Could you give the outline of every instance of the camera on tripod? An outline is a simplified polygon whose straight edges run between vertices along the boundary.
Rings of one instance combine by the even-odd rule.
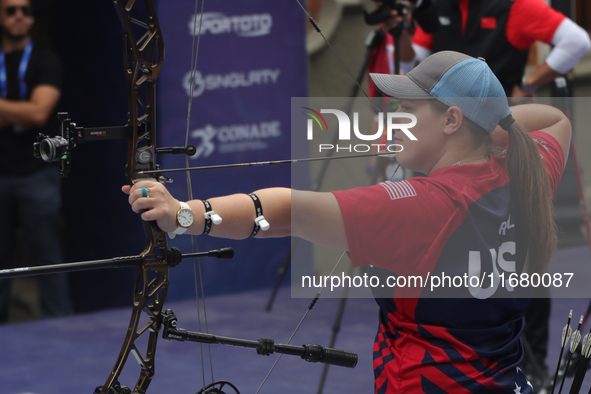
[[[392,18],[391,11],[395,9],[398,13],[398,15],[406,15],[407,9],[404,4],[398,0],[385,0],[380,2],[382,3],[380,7],[371,13],[364,11],[364,17],[366,24],[371,25],[377,25],[385,22]]]
[[[417,0],[404,1],[400,0],[383,0],[385,1],[374,0],[381,3],[380,7],[371,13],[364,11],[364,18],[367,25],[376,25],[387,21],[392,18],[391,11],[396,10],[399,16],[403,16],[411,12],[414,19],[426,33],[433,34],[439,29],[440,25],[439,17],[437,9],[431,0],[423,0],[419,5]],[[398,30],[409,27],[406,21],[397,26]],[[410,10],[404,3],[410,3]]]

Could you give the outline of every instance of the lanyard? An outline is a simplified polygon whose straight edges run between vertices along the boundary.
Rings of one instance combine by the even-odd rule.
[[[30,57],[32,50],[33,45],[30,40],[23,53],[19,67],[18,73],[20,93],[20,98],[24,100],[27,94],[27,89],[26,84],[24,79]],[[4,51],[0,51],[0,93],[3,98],[7,98],[7,81],[5,59]]]

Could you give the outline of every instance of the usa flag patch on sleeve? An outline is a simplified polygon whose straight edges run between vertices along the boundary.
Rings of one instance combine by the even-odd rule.
[[[391,200],[394,200],[402,198],[409,197],[418,196],[414,188],[410,182],[405,180],[403,181],[395,182],[387,181],[379,183],[388,193]]]
[[[548,147],[547,147],[545,142],[541,140],[537,139],[534,138],[533,140],[540,145],[547,151],[549,151]]]

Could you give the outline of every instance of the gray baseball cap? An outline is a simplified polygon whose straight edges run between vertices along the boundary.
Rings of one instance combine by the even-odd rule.
[[[482,58],[476,59],[467,55],[451,51],[442,51],[431,55],[406,75],[377,74],[371,72],[370,77],[375,86],[382,94],[399,99],[417,100],[422,99],[436,99],[449,106],[456,106],[460,108],[465,116],[489,132],[493,131],[499,122],[511,114],[505,94],[501,84],[486,63]]]

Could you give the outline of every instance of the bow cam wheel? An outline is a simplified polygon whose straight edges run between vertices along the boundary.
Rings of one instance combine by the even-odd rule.
[[[240,394],[238,390],[234,385],[227,381],[218,381],[212,383],[198,391],[196,394]]]

